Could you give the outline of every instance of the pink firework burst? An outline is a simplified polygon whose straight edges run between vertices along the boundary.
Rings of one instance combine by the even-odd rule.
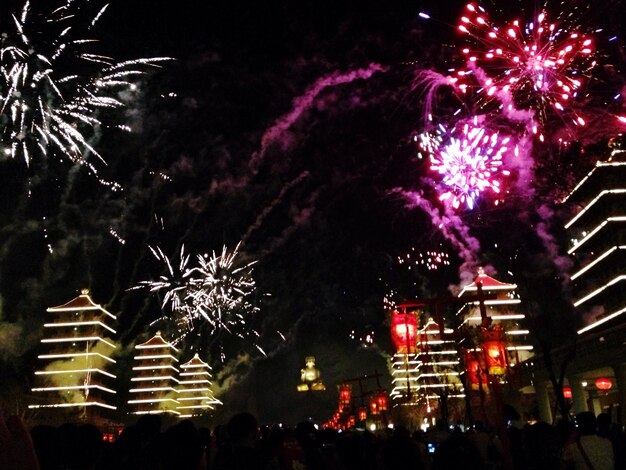
[[[545,12],[539,12],[532,21],[524,23],[515,20],[503,27],[496,26],[490,22],[484,9],[469,2],[457,28],[471,39],[468,46],[462,49],[463,55],[467,58],[468,70],[457,71],[456,78],[458,88],[465,92],[468,86],[467,78],[479,67],[488,77],[481,80],[482,93],[489,98],[502,93],[510,93],[518,105],[538,110],[543,121],[549,108],[562,113],[570,101],[575,99],[594,64],[592,39],[576,31],[568,30],[554,22],[549,22]],[[575,115],[572,119],[575,125],[585,125],[584,119]]]
[[[502,190],[498,176],[508,176],[510,171],[502,169],[503,157],[509,150],[510,138],[501,136],[496,132],[491,132],[477,124],[477,118],[471,123],[466,123],[449,131],[441,124],[435,132],[423,134],[419,137],[419,145],[422,150],[430,155],[431,169],[441,176],[440,185],[442,192],[439,199],[445,203],[451,204],[455,209],[464,203],[469,209],[473,209],[480,194],[488,190],[498,194]]]

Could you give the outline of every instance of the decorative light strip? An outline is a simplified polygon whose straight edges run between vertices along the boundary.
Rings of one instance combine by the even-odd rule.
[[[594,297],[606,289],[626,279],[626,275],[619,275],[607,283],[603,286],[590,293],[584,297],[573,303],[576,308],[588,300]]]
[[[511,331],[506,331],[505,334],[510,335],[525,335],[530,333],[529,330],[509,330]]]
[[[151,399],[138,399],[130,400],[126,403],[133,404],[154,403],[169,402],[167,401],[172,402],[178,404],[178,401],[174,399],[168,398],[155,398]]]
[[[116,361],[110,358],[99,353],[61,353],[59,354],[47,354],[39,355],[38,358],[43,359],[47,359],[68,358],[72,357],[93,356],[98,356],[112,363],[116,363]]]
[[[626,308],[617,311],[611,314],[606,316],[599,320],[581,329],[577,332],[579,335],[596,327],[626,312]]]
[[[129,392],[134,393],[152,392],[161,391],[170,391],[178,393],[179,392],[175,389],[171,387],[150,387],[146,388],[134,388],[129,390]]]
[[[494,305],[508,305],[519,304],[521,303],[521,299],[495,299],[493,300],[485,300],[484,299],[483,304],[487,306]],[[471,305],[469,304],[476,306],[480,305],[480,301],[471,301],[473,302],[469,302],[465,305]]]
[[[111,389],[98,385],[79,385],[77,386],[63,386],[45,387],[33,388],[30,390],[34,392],[49,391],[79,390],[88,389],[97,389],[111,393],[118,393]]]
[[[135,411],[130,414],[134,414],[136,415],[151,414],[159,414],[170,413],[175,414],[180,417],[180,413],[174,410],[144,410],[142,411]]]
[[[171,380],[175,381],[179,383],[178,379],[175,378],[171,376],[150,376],[146,377],[137,377],[131,378],[131,381],[148,381],[167,380]]]
[[[510,351],[513,350],[533,350],[534,348],[535,347],[528,345],[530,346],[509,346],[505,348]]]
[[[103,374],[112,378],[116,378],[116,376],[110,373],[98,368],[90,368],[88,369],[62,370],[40,371],[36,371],[34,375],[40,375],[61,374],[84,373],[98,372]]]
[[[213,376],[208,372],[182,372],[178,375],[183,376],[190,376],[201,375],[205,375],[211,377]]]
[[[487,286],[482,286],[483,292],[494,290],[513,290],[517,289],[517,284],[503,284],[505,285]],[[477,286],[472,284],[463,288],[461,292],[456,297],[461,298],[465,292],[470,291],[477,291]]]
[[[591,201],[577,214],[565,225],[565,229],[569,229],[571,226],[573,224],[596,203],[599,199],[608,194],[622,194],[626,193],[626,189],[612,189],[610,190],[604,190],[600,192],[598,196]]]
[[[451,376],[458,376],[460,372],[453,371],[449,371],[451,372],[439,373],[425,373],[421,374],[418,376],[419,378],[428,377],[432,377]]]
[[[117,407],[110,405],[98,402],[85,402],[81,403],[68,403],[52,404],[30,405],[27,408],[31,409],[45,408],[70,407],[97,406],[115,410],[117,409]]]
[[[399,377],[392,379],[392,383],[399,382],[413,381],[417,381],[419,379],[416,377]]]
[[[176,367],[169,365],[155,365],[153,366],[137,366],[133,367],[133,370],[149,370],[166,369],[170,368],[178,372],[178,370]]]
[[[526,315],[522,314],[511,314],[509,315],[494,315],[489,317],[493,320],[499,320],[520,319],[524,319]],[[475,316],[473,317],[469,317],[465,320],[467,321],[480,321],[483,319],[479,316]]]
[[[439,362],[427,362],[423,363],[424,366],[428,366],[428,365],[432,366],[435,365],[458,365],[459,363],[459,361],[441,361]]]
[[[626,221],[626,216],[620,216],[616,217],[610,217],[606,219],[602,222],[582,239],[582,240],[568,250],[568,254],[572,254],[582,245],[592,237],[603,228],[610,222],[622,222]]]
[[[208,364],[201,364],[197,365],[183,365],[180,367],[186,369],[197,368],[206,368],[211,369],[209,365],[208,367]]]
[[[180,362],[175,357],[169,354],[164,354],[162,355],[156,355],[134,356],[135,361],[136,360],[153,359],[163,359],[168,358],[172,359],[177,362]]]
[[[212,404],[222,404],[222,402],[214,397],[210,396],[202,396],[200,397],[192,397],[178,398],[178,401],[182,402],[183,401],[205,400],[210,400],[208,401]]]
[[[209,404],[204,404],[206,405],[198,405],[180,406],[176,408],[178,409],[209,409],[213,410],[214,408],[213,406]]]
[[[72,307],[60,308],[52,307],[45,310],[50,313],[61,312],[77,312],[91,310],[98,310],[112,318],[116,320],[116,316],[113,315],[99,306],[80,308],[70,308]]]
[[[180,381],[181,386],[182,385],[193,384],[202,383],[206,383],[210,384],[211,383],[209,380],[205,379],[201,379],[197,380],[186,380]]]
[[[113,333],[116,333],[116,331],[107,325],[102,322],[98,321],[80,321],[76,322],[61,322],[45,323],[43,327],[59,327],[76,326],[99,325],[107,329]]]
[[[562,201],[563,203],[567,201],[572,194],[579,188],[583,185],[586,180],[594,173],[597,168],[603,167],[618,166],[622,166],[626,165],[626,162],[596,162],[596,166],[576,185],[573,189]]]
[[[147,349],[168,348],[172,348],[173,350],[178,352],[178,349],[175,347],[170,343],[165,341],[161,336],[157,335],[154,336],[157,337],[164,341],[165,344],[155,345],[138,345],[134,347],[137,349]]]
[[[86,337],[72,337],[58,338],[42,339],[41,342],[44,343],[50,343],[71,342],[94,341],[101,341],[111,347],[116,348],[114,344],[98,336],[90,336]]]
[[[614,251],[618,249],[622,250],[626,249],[626,245],[622,245],[618,246],[616,245],[609,249],[597,258],[582,269],[577,272],[571,276],[571,281],[576,279],[594,266],[608,256]]]

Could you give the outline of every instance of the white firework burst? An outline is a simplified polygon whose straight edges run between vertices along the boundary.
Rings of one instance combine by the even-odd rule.
[[[94,175],[98,169],[86,158],[92,154],[103,162],[103,158],[90,142],[94,134],[94,129],[102,124],[99,115],[102,110],[124,107],[124,102],[118,97],[122,91],[134,90],[136,81],[148,68],[170,59],[165,57],[143,58],[118,62],[110,57],[89,52],[87,48],[98,40],[78,36],[80,28],[87,34],[105,11],[108,4],[99,9],[91,21],[83,25],[77,19],[85,16],[82,8],[87,9],[88,0],[65,0],[64,4],[48,13],[33,12],[29,1],[24,2],[20,15],[11,14],[13,30],[4,31],[0,38],[0,140],[4,156],[23,159],[28,166],[32,159],[53,154],[87,166]],[[118,128],[124,129],[129,127],[119,123]]]

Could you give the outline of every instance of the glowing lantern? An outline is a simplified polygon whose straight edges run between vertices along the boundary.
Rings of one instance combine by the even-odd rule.
[[[348,422],[348,427],[354,427],[356,423],[356,420],[354,415],[350,415]]]
[[[391,333],[393,342],[396,348],[397,353],[404,354],[410,354],[415,352],[417,328],[417,319],[415,315],[411,314],[407,314],[393,313],[391,321]]]
[[[379,390],[375,398],[377,405],[379,411],[387,411],[387,395],[385,390]]]
[[[378,402],[375,397],[370,400],[370,411],[372,415],[376,415],[375,416],[380,414],[380,411],[378,407]]]
[[[606,378],[600,378],[595,381],[595,385],[598,390],[606,391],[612,388],[612,382],[610,379]]]
[[[340,405],[347,406],[349,406],[351,402],[351,389],[350,385],[346,384],[344,384],[339,387],[339,401]]]
[[[563,387],[563,397],[567,399],[571,399],[572,397],[572,389],[569,387]]]
[[[358,417],[359,421],[365,421],[367,418],[367,410],[364,408],[360,408],[359,410]]]
[[[466,376],[467,384],[474,390],[478,390],[480,381],[479,379],[480,371],[480,364],[475,355],[472,351],[465,351],[465,362]]]
[[[507,369],[507,358],[503,331],[498,325],[492,329],[488,329],[483,330],[483,347],[489,375],[496,376],[501,376],[505,374]]]

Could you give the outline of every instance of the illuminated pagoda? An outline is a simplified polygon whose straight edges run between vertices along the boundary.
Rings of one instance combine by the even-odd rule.
[[[402,305],[400,305],[391,311],[391,334],[395,352],[391,359],[392,381],[393,388],[390,394],[392,400],[408,404],[416,402],[418,398],[417,393],[417,383],[419,374],[417,353],[416,348],[418,325],[418,320],[416,311]]]
[[[458,372],[459,360],[456,342],[452,334],[454,330],[446,328],[441,336],[442,331],[439,325],[430,318],[422,329],[418,329],[417,358],[417,368],[418,372],[416,386],[419,395],[426,400],[427,411],[430,411],[433,401],[437,403],[444,395],[448,398],[464,398],[463,387],[460,381]]]
[[[533,356],[533,347],[530,343],[529,336],[529,330],[524,326],[525,315],[521,308],[521,300],[517,291],[517,285],[501,282],[487,275],[482,268],[479,268],[478,273],[473,282],[462,289],[458,296],[462,300],[464,296],[477,295],[479,283],[483,294],[487,295],[492,294],[495,298],[483,300],[487,315],[490,319],[494,329],[493,334],[502,333],[505,346],[507,366],[511,367],[528,359]],[[482,323],[479,300],[474,300],[463,305],[457,314],[461,327],[479,328]]]
[[[131,378],[132,387],[129,391],[133,397],[128,403],[132,409],[131,414],[155,414],[168,413],[176,415],[180,414],[177,408],[180,404],[178,400],[178,388],[179,381],[176,377],[180,370],[174,365],[179,361],[174,355],[179,350],[166,341],[158,331],[155,336],[143,343],[136,346],[137,354],[134,358],[136,364],[133,368],[135,376]]]
[[[209,371],[211,367],[199,358],[197,353],[191,360],[184,364],[180,365],[179,382],[177,389],[179,394],[177,410],[180,414],[180,418],[203,414],[214,409],[214,406],[223,403],[215,398],[211,390],[211,375]]]
[[[37,357],[46,364],[34,373],[42,385],[32,389],[36,396],[41,395],[43,399],[40,403],[29,405],[30,409],[41,408],[61,408],[79,410],[82,419],[91,420],[106,416],[106,410],[116,410],[115,406],[110,403],[116,393],[113,383],[117,376],[105,370],[116,362],[111,357],[116,347],[110,338],[117,333],[111,326],[117,318],[92,300],[88,290],[83,290],[79,296],[62,305],[46,309],[50,318],[44,325],[44,338],[40,341],[47,351]]]

